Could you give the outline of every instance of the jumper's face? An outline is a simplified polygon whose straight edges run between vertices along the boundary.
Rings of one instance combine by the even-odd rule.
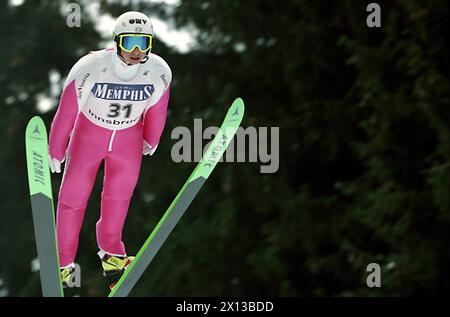
[[[146,54],[146,53],[141,52],[137,47],[131,52],[126,52],[123,50],[121,50],[121,55],[126,63],[128,64],[135,65],[142,61],[145,58]]]

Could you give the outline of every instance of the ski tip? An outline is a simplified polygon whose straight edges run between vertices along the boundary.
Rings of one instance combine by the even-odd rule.
[[[242,107],[244,107],[244,102],[242,98],[239,97],[235,99],[233,103],[233,104],[237,104]]]
[[[234,114],[238,114],[242,117],[244,113],[245,109],[245,107],[244,102],[242,98],[238,97],[233,102],[229,110],[229,112],[233,113]]]
[[[28,131],[35,127],[37,125],[45,125],[41,117],[37,116],[34,116],[34,117],[30,119],[27,125],[26,130]]]
[[[48,138],[46,127],[44,122],[42,118],[38,116],[35,116],[31,119],[30,119],[25,130],[25,143],[26,145],[30,143],[38,141],[38,142],[42,142],[47,143],[47,136]]]
[[[44,123],[41,117],[36,115],[37,116],[32,117],[29,121],[29,125],[31,123]]]

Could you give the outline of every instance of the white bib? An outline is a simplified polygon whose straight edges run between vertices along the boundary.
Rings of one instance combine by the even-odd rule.
[[[149,108],[158,102],[170,83],[172,75],[169,66],[162,58],[150,53],[148,60],[143,64],[128,66],[122,62],[114,50],[95,51],[82,58],[73,68],[67,80],[66,86],[75,78],[79,110],[94,124],[112,130],[120,130],[128,128],[138,123],[143,113]],[[129,80],[122,79],[131,73]],[[129,72],[123,67],[130,67]],[[117,66],[121,71],[117,74]]]

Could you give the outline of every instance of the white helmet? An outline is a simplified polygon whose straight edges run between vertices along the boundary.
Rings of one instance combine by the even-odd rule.
[[[147,34],[154,35],[153,28],[152,24],[149,18],[145,14],[135,11],[129,11],[124,13],[117,18],[113,33],[113,37],[124,33]]]
[[[128,33],[135,34],[144,34],[150,36],[150,40],[147,44],[150,48],[146,51],[146,55],[148,55],[151,49],[152,44],[152,40],[154,33],[152,24],[149,18],[144,14],[140,12],[134,11],[129,11],[122,14],[117,18],[115,26],[113,32],[113,37],[115,44],[115,48],[117,55],[121,56],[119,45],[120,47],[120,35]]]

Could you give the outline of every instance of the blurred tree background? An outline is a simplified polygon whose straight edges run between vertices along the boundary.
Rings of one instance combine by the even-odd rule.
[[[247,104],[243,127],[280,127],[280,169],[274,174],[260,174],[260,163],[220,163],[133,291],[131,296],[400,296],[448,294],[450,277],[449,222],[449,150],[448,3],[440,0],[421,1],[417,0],[376,1],[382,7],[382,28],[367,28],[366,23],[368,1],[253,0],[149,1],[78,1],[82,9],[82,28],[67,28],[65,9],[70,1],[28,1],[0,0],[0,90],[1,124],[0,153],[1,185],[0,216],[0,296],[41,296],[39,274],[35,271],[36,253],[25,164],[24,133],[27,122],[34,115],[41,115],[50,129],[63,82],[73,64],[88,51],[105,48],[105,40],[96,29],[97,19],[86,9],[93,3],[98,5],[98,13],[116,17],[127,10],[138,10],[165,21],[174,27],[190,29],[197,43],[186,52],[180,52],[157,38],[153,50],[170,64],[174,75],[169,116],[160,146],[154,156],[144,158],[141,175],[130,209],[124,232],[128,254],[135,254],[190,174],[196,163],[174,163],[169,156],[175,142],[169,134],[177,126],[193,127],[193,119],[202,117],[204,125],[219,125],[226,109],[235,97],[241,96]],[[100,171],[86,213],[77,258],[82,270],[82,288],[67,290],[65,295],[102,296],[107,295],[107,285],[102,276],[95,239],[95,223],[98,219],[103,175]],[[373,289],[366,287],[367,264],[380,263],[382,271],[382,287]],[[61,174],[52,175],[55,201],[59,190]]]

